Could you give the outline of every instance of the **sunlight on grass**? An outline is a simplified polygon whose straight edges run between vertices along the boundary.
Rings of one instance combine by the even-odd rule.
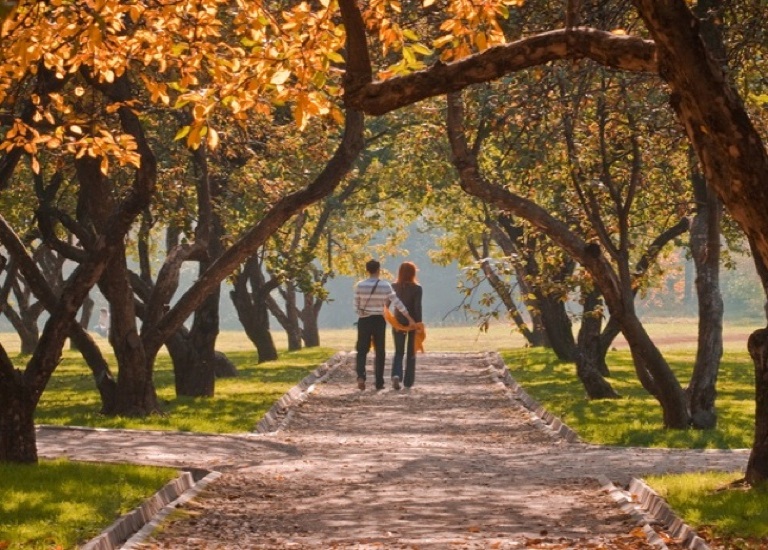
[[[761,488],[748,489],[738,484],[731,485],[743,477],[743,473],[709,473],[651,476],[644,479],[657,493],[665,499],[680,517],[684,518],[686,523],[697,529],[717,537],[756,539],[768,537],[768,490]]]
[[[515,379],[531,396],[576,431],[582,439],[591,443],[621,446],[638,446],[684,448],[749,448],[754,434],[754,375],[748,354],[732,352],[724,354],[718,384],[718,426],[711,430],[667,430],[663,428],[661,407],[658,402],[643,389],[636,377],[630,353],[626,351],[609,352],[608,359],[611,376],[607,379],[622,398],[614,400],[588,400],[581,384],[576,375],[574,363],[561,363],[552,351],[536,348],[526,348],[501,352]],[[690,377],[694,356],[690,353],[667,352],[665,356],[683,385]]]
[[[178,475],[176,469],[125,465],[90,464],[58,460],[42,461],[37,465],[20,465],[0,463],[0,476],[3,488],[0,504],[0,548],[32,550],[58,548],[73,548],[98,534],[120,516],[132,510]]]
[[[636,378],[630,354],[620,339],[607,359],[611,372],[610,382],[623,398],[616,400],[588,401],[573,364],[559,362],[552,351],[523,347],[523,338],[501,323],[485,333],[474,327],[428,327],[426,351],[478,352],[500,350],[514,377],[535,399],[577,431],[583,440],[604,445],[698,448],[746,448],[752,445],[754,425],[754,371],[744,345],[750,327],[726,327],[726,345],[718,385],[718,428],[705,431],[663,430],[660,404],[643,390]],[[214,433],[250,432],[279,397],[339,350],[353,351],[357,332],[351,329],[321,331],[322,347],[281,354],[278,361],[259,364],[252,343],[239,332],[222,332],[217,346],[237,366],[239,377],[217,380],[214,398],[176,398],[171,362],[166,352],[159,356],[155,368],[155,383],[164,414],[143,418],[107,418],[98,413],[101,403],[90,372],[77,352],[66,351],[37,409],[36,423],[114,428],[172,430]],[[103,474],[90,471],[101,466],[73,464],[61,461],[38,466],[0,466],[4,500],[0,504],[0,549],[5,539],[15,541],[9,548],[48,549],[60,544],[66,549],[93,536],[176,474],[162,470],[155,474],[143,467],[132,471],[109,470]],[[768,537],[765,494],[742,491],[714,491],[740,476],[694,474],[678,482],[670,478],[648,480],[657,491],[664,492],[673,507],[688,521],[716,533],[747,533],[753,537]],[[661,341],[670,336],[684,339],[682,344],[662,343],[664,354],[684,386],[690,376],[696,349],[688,342],[695,333],[695,324],[664,322],[647,326]],[[0,334],[0,342],[13,353],[15,335]],[[115,364],[106,340],[96,337],[111,365]],[[275,332],[277,346],[285,346],[284,335]],[[740,522],[747,521],[753,525],[748,532]],[[16,364],[22,366],[26,358],[16,357]],[[388,351],[394,349],[388,333]]]
[[[334,351],[327,348],[314,348],[293,352],[282,352],[279,360],[258,364],[255,352],[228,352],[227,357],[237,366],[239,377],[216,380],[215,396],[211,398],[176,397],[171,360],[167,354],[159,356],[156,365],[154,381],[164,414],[142,418],[108,417],[98,414],[101,405],[99,393],[95,388],[90,372],[83,366],[81,357],[75,352],[67,352],[42,398],[36,414],[36,422],[42,424],[87,426],[105,428],[169,430],[217,433],[234,433],[251,431],[276,400],[333,355]]]

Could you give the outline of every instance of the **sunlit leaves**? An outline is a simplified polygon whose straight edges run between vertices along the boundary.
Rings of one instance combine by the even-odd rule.
[[[342,119],[335,99],[340,93],[339,78],[344,32],[337,24],[337,6],[333,0],[324,0],[319,8],[303,2],[273,14],[262,5],[253,2],[216,0],[146,3],[111,0],[91,0],[77,4],[54,0],[48,3],[23,4],[2,26],[3,50],[0,54],[0,102],[14,101],[8,94],[25,78],[38,74],[42,65],[63,81],[85,72],[100,83],[111,84],[134,68],[146,91],[148,102],[189,110],[195,120],[180,131],[190,147],[198,147],[204,140],[210,147],[218,144],[218,134],[211,131],[210,115],[215,111],[230,110],[235,121],[245,124],[251,113],[269,114],[273,106],[291,103],[301,128],[311,116],[333,115],[335,120]],[[68,101],[60,100],[56,102],[45,101],[46,107],[37,118],[46,116],[51,124],[67,125],[67,119],[77,116]],[[103,131],[111,131],[108,124],[100,124],[96,134],[103,140]],[[82,142],[86,155],[101,149]],[[82,84],[74,88],[77,98],[85,94]],[[23,146],[17,134],[12,147]],[[106,106],[106,116],[116,111],[115,107]]]

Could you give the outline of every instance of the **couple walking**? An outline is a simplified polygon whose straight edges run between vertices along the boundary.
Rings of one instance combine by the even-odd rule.
[[[407,389],[413,385],[415,378],[415,357],[417,338],[423,338],[424,332],[422,321],[422,288],[416,281],[416,265],[411,262],[403,262],[398,271],[397,281],[393,284],[380,278],[380,263],[374,259],[366,263],[368,278],[361,281],[355,287],[354,304],[358,317],[357,327],[358,331],[356,367],[358,388],[364,391],[366,379],[366,358],[372,342],[375,352],[374,369],[376,390],[384,389],[385,345],[387,315],[393,326],[393,334],[395,345],[395,352],[391,371],[392,385],[395,390],[399,390],[402,383]],[[394,314],[390,314],[388,307],[391,303],[395,309]],[[403,372],[403,360],[405,356],[405,372]]]

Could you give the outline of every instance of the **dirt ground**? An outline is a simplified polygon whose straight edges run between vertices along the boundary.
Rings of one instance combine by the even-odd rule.
[[[650,472],[742,468],[747,455],[735,453],[616,449],[569,443],[536,425],[531,415],[500,381],[486,354],[429,354],[418,357],[416,385],[410,390],[357,390],[351,354],[305,400],[297,402],[279,431],[259,436],[205,437],[166,435],[161,442],[122,439],[122,457],[131,452],[139,462],[196,465],[217,470],[224,474],[144,542],[132,546],[142,550],[171,549],[457,549],[566,548],[652,548],[633,517],[622,511],[596,480],[602,474],[617,484],[626,484],[631,477]],[[57,449],[53,438],[48,443],[52,455],[90,446],[103,456],[105,448],[97,433]],[[669,540],[668,548],[679,547]]]

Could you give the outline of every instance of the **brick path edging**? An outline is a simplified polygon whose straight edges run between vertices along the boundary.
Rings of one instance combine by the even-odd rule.
[[[642,480],[633,477],[626,492],[618,488],[606,476],[601,476],[597,479],[601,486],[617,503],[623,511],[633,517],[643,529],[650,543],[662,549],[667,547],[652,527],[651,522],[663,526],[668,532],[669,536],[680,541],[687,548],[694,550],[710,550],[709,544],[676,514],[664,499]],[[514,380],[508,367],[498,352],[486,352],[485,359],[492,375],[509,390],[511,398],[521,403],[528,411],[532,421],[536,426],[545,431],[550,431],[553,437],[559,437],[570,443],[583,443],[578,434],[534,399]]]
[[[132,548],[132,540],[141,541],[156,528],[174,510],[196,496],[207,485],[222,474],[203,470],[189,470],[180,472],[178,477],[168,482],[165,486],[134,510],[122,516],[98,535],[82,546],[80,550],[114,550],[118,548],[127,549]]]
[[[80,550],[114,550],[118,548],[128,550],[146,539],[162,522],[171,512],[194,497],[210,483],[219,477],[222,473],[199,469],[191,469],[182,472],[137,508],[122,516],[98,535],[82,546]],[[257,424],[256,431],[265,434],[278,431],[285,428],[291,417],[294,405],[306,399],[314,390],[315,384],[322,382],[339,366],[343,363],[346,353],[340,352],[318,367],[280,398]]]
[[[293,407],[307,398],[314,390],[316,384],[324,382],[345,360],[347,353],[339,352],[326,362],[321,365],[285,394],[273,405],[256,425],[254,431],[260,434],[275,433],[284,429],[290,421],[293,414]]]

